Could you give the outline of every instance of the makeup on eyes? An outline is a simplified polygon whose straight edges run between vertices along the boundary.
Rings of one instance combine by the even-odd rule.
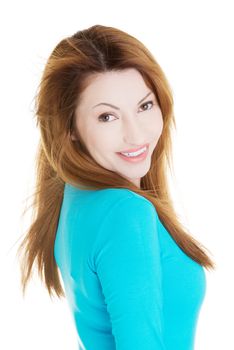
[[[152,106],[151,108],[143,110],[142,112],[146,112],[151,110],[155,104],[153,100],[148,100],[150,101],[147,101],[141,104],[143,105],[140,106],[148,105],[146,104],[151,104]],[[112,115],[112,113],[110,112],[107,112],[100,114],[97,119],[98,119],[98,121],[106,123],[105,122],[102,118],[108,115]]]

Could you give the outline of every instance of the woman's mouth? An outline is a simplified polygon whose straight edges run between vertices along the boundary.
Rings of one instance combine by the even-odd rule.
[[[133,163],[139,162],[145,160],[148,154],[149,146],[148,144],[147,146],[146,146],[135,152],[129,152],[125,153],[117,152],[117,154],[124,160]]]

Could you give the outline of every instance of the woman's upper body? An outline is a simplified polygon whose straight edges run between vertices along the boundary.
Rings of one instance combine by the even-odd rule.
[[[83,190],[65,183],[64,194],[55,241],[54,255],[64,283],[65,292],[78,334],[79,349],[92,350],[141,350],[190,350],[194,349],[196,329],[199,313],[204,299],[206,288],[206,278],[204,268],[189,257],[182,251],[162,224],[152,203],[145,198],[127,189],[114,188],[99,190]]]

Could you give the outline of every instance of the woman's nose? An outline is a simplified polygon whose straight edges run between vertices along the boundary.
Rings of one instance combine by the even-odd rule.
[[[146,143],[145,135],[144,134],[144,130],[142,129],[142,125],[141,125],[136,121],[136,117],[135,120],[131,120],[125,123],[124,127],[123,128],[124,138],[124,142],[125,142],[130,145],[132,144],[133,145],[138,146],[143,144]]]

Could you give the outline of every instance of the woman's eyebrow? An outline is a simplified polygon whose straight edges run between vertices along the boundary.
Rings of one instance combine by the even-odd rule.
[[[120,110],[120,108],[118,108],[118,107],[108,103],[102,102],[104,103],[100,103],[92,107],[93,108],[94,108],[100,105],[106,105],[118,110]],[[146,97],[147,97],[154,92],[151,91],[147,93],[147,95],[138,102],[138,105],[146,99]]]

